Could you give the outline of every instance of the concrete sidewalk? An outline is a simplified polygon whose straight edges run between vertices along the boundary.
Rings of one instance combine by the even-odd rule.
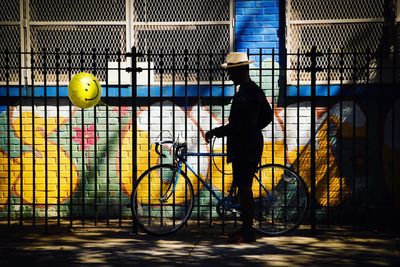
[[[220,227],[196,226],[187,227],[172,235],[162,238],[157,238],[146,234],[130,235],[130,229],[80,228],[71,231],[66,228],[51,227],[46,235],[41,227],[23,227],[13,226],[9,227],[2,225],[0,229],[0,266],[81,266],[85,265],[110,266],[253,266],[400,266],[399,246],[400,242],[398,237],[375,232],[354,232],[346,230],[330,230],[318,231],[316,236],[311,236],[308,230],[299,231],[292,235],[280,237],[260,237],[255,244],[227,244],[227,236],[223,235]]]

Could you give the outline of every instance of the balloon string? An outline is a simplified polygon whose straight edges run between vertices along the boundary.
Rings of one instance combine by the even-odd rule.
[[[97,105],[98,106],[103,106],[104,105],[110,107],[109,105],[104,102],[100,100],[99,101]]]

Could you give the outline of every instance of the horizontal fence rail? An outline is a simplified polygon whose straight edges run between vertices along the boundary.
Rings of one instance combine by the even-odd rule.
[[[149,51],[137,51],[133,48],[129,54],[118,51],[34,51],[27,53],[0,50],[0,220],[6,224],[41,225],[65,224],[69,226],[104,225],[128,226],[132,224],[129,206],[133,183],[147,168],[161,162],[152,145],[156,140],[177,139],[188,142],[189,150],[196,153],[210,152],[210,146],[205,143],[205,132],[228,122],[231,100],[236,90],[221,67],[227,51],[206,54],[199,51],[156,53]],[[400,206],[400,198],[397,193],[400,188],[400,149],[399,118],[399,53],[331,51],[318,51],[314,48],[309,52],[284,53],[273,50],[248,51],[249,58],[256,62],[250,67],[251,77],[264,91],[273,109],[275,119],[263,130],[264,148],[261,164],[277,163],[289,166],[303,178],[311,195],[311,205],[307,222],[314,230],[317,226],[333,225],[359,227],[379,227],[391,225]],[[68,83],[74,75],[84,71],[96,76],[102,88],[101,102],[93,108],[83,109],[73,106],[68,97]],[[232,182],[231,167],[223,158],[191,157],[187,160],[199,175],[209,182],[211,188],[224,195]],[[219,222],[213,197],[199,182],[194,181],[195,205],[190,223]],[[213,146],[214,152],[226,152],[226,139],[218,139]]]

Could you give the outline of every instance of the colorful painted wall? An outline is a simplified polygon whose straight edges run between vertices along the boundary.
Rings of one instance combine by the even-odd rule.
[[[0,217],[5,218],[9,215],[15,219],[22,213],[24,217],[43,217],[47,209],[49,217],[62,216],[110,216],[129,215],[129,211],[125,206],[129,201],[132,184],[132,152],[136,152],[138,156],[138,175],[160,160],[149,144],[155,140],[160,130],[172,130],[175,122],[175,135],[183,137],[187,127],[187,140],[192,150],[210,151],[204,140],[204,133],[212,127],[217,127],[227,122],[230,106],[208,106],[197,102],[187,107],[168,101],[153,103],[150,107],[142,106],[137,110],[138,146],[132,149],[132,109],[127,106],[103,106],[83,111],[64,105],[56,106],[52,104],[45,107],[40,99],[35,106],[15,105],[0,107]],[[376,206],[390,204],[400,207],[400,197],[396,193],[400,188],[400,169],[397,163],[400,159],[400,136],[398,119],[400,102],[392,98],[381,102],[372,98],[364,102],[356,99],[331,102],[331,106],[317,108],[316,114],[316,195],[319,214],[325,214],[328,208],[348,206]],[[262,163],[274,162],[293,166],[310,186],[310,156],[311,110],[309,101],[292,104],[286,107],[276,104],[279,93],[278,80],[270,77],[279,77],[279,58],[266,57],[261,59],[263,68],[276,68],[274,73],[265,71],[260,79],[259,72],[252,71],[252,78],[262,86],[274,108],[274,122],[264,130],[264,151]],[[270,52],[273,47],[279,51],[279,0],[256,0],[250,1],[236,0],[235,21],[235,50],[259,53],[260,49]],[[189,160],[206,180],[212,172],[214,189],[228,188],[232,177],[221,175],[206,157],[199,160],[195,158]],[[209,195],[195,186],[196,193],[203,199],[201,203],[205,206],[209,206]],[[216,149],[222,150],[222,141],[218,140]],[[256,69],[260,64],[260,58],[254,58]],[[217,159],[217,166],[225,163]],[[171,120],[174,111],[175,121]],[[226,164],[225,169],[229,170],[230,166]],[[382,108],[382,103],[389,103]]]
[[[63,216],[69,216],[72,202],[72,215],[80,215],[85,204],[85,215],[117,216],[122,203],[122,213],[126,215],[132,184],[132,116],[130,107],[97,107],[94,115],[94,108],[83,111],[74,107],[70,119],[68,106],[48,106],[46,114],[43,106],[9,106],[9,112],[3,110],[0,116],[0,207],[2,217],[6,217],[9,206],[13,217],[18,217],[22,206],[24,217],[31,217],[34,211],[37,217],[42,217],[47,204],[49,216],[56,216],[58,211]],[[316,175],[316,195],[318,205],[322,207],[344,205],[354,201],[373,201],[368,197],[376,197],[380,202],[384,194],[399,204],[399,198],[395,193],[399,187],[399,167],[392,164],[399,161],[399,140],[398,127],[394,131],[397,136],[392,136],[391,124],[393,109],[384,117],[383,145],[381,151],[369,151],[369,157],[383,160],[384,173],[376,178],[366,159],[366,116],[357,104],[347,101],[336,104],[329,109],[317,108]],[[138,175],[160,160],[153,148],[147,145],[156,139],[160,129],[173,131],[172,112],[175,112],[175,136],[185,136],[185,123],[187,130],[187,139],[191,150],[197,151],[199,142],[200,151],[210,151],[204,140],[204,134],[210,127],[210,115],[212,119],[212,127],[216,127],[227,121],[229,105],[225,107],[224,117],[221,106],[202,106],[195,104],[187,110],[168,101],[138,109],[138,145],[135,152],[138,156]],[[302,103],[300,108],[293,104],[285,109],[275,105],[274,122],[263,131],[265,140],[262,163],[270,163],[274,152],[274,162],[293,166],[310,186],[310,103]],[[208,179],[211,170],[214,188],[221,190],[224,181],[224,188],[228,190],[231,180],[229,175],[222,176],[210,162],[207,156],[198,161],[195,157],[188,161],[199,170],[203,178]],[[206,193],[197,187],[196,194],[204,196],[205,203],[210,200]],[[216,150],[221,150],[222,139],[216,143]],[[215,162],[220,169],[224,163],[220,159]],[[399,100],[395,105],[395,114],[399,113]],[[225,169],[229,172],[230,165],[225,165]],[[164,116],[160,118],[160,108]]]

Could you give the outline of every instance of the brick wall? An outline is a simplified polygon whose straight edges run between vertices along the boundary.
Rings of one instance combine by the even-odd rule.
[[[279,23],[279,0],[236,0],[235,17],[235,46],[237,51],[247,51],[248,48],[251,53],[258,53],[260,49],[273,49],[271,48],[279,49],[279,39],[278,35]]]

